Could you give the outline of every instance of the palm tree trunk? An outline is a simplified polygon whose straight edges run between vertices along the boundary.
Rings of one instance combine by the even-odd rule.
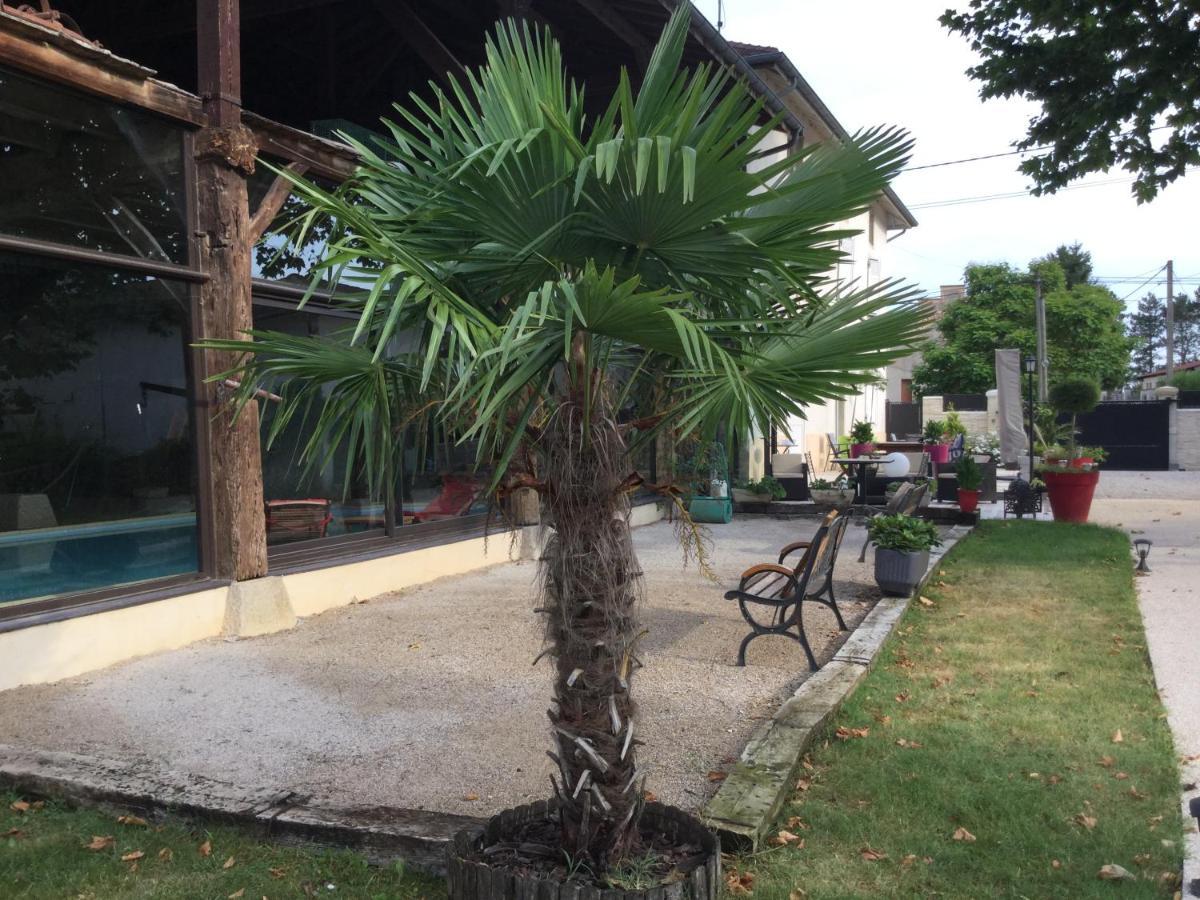
[[[641,574],[631,540],[626,476],[630,472],[625,441],[602,387],[594,392],[590,410],[578,393],[560,404],[542,434],[548,523],[553,529],[541,561],[548,654],[556,660],[553,706],[549,711],[555,749],[551,754],[560,769],[554,784],[560,800],[564,848],[577,860],[589,862],[602,870],[616,863],[637,844],[637,824],[644,802],[644,781],[635,764],[635,708],[630,689],[634,672],[639,666],[635,653],[639,633],[635,616],[641,593]]]

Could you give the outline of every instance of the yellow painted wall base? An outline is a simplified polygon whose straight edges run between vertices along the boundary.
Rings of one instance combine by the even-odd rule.
[[[145,655],[182,647],[199,640],[220,636],[226,616],[228,588],[206,590],[116,610],[102,612],[0,634],[0,689],[57,681]],[[401,589],[519,559],[532,559],[536,556],[538,527],[521,528],[514,539],[506,533],[414,550],[360,562],[286,575],[281,578],[296,616],[304,617]],[[630,523],[636,527],[660,520],[663,508],[653,504],[634,507]]]

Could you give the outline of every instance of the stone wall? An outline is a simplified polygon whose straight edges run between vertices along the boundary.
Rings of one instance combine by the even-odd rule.
[[[1200,409],[1176,409],[1175,452],[1173,462],[1178,468],[1186,470],[1200,470]]]
[[[998,430],[998,407],[997,392],[992,390],[987,392],[987,411],[958,411],[958,415],[970,436]],[[922,421],[927,422],[931,419],[945,420],[946,411],[943,397],[939,395],[922,397]]]

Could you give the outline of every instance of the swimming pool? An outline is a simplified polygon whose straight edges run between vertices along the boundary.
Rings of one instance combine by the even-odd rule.
[[[199,567],[196,513],[183,513],[0,533],[0,604],[83,591],[198,571]]]

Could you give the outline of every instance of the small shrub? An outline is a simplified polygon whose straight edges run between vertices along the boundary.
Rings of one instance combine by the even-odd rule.
[[[1177,373],[1173,376],[1169,383],[1172,386],[1177,388],[1182,391],[1200,391],[1200,369],[1196,369]]]
[[[875,439],[872,422],[867,421],[855,421],[851,430],[851,439],[853,444],[861,444],[872,443]]]
[[[942,443],[946,435],[946,428],[945,424],[942,420],[934,419],[929,419],[925,424],[923,429],[922,438],[925,443]]]
[[[809,486],[810,490],[842,490],[848,488],[851,483],[844,475],[838,477],[832,481],[824,478],[815,478],[809,482]]]
[[[908,552],[921,552],[940,545],[941,541],[935,525],[926,520],[901,514],[895,515],[879,515],[869,520],[867,527],[871,540],[881,549]]]
[[[955,467],[956,471],[957,485],[959,489],[972,491],[979,490],[983,479],[983,470],[970,454],[964,454],[958,461]]]
[[[967,434],[967,430],[957,411],[951,410],[947,415],[944,426],[946,436],[952,438],[958,435],[962,435],[965,438]]]
[[[1097,383],[1088,379],[1066,379],[1054,385],[1049,392],[1049,400],[1052,407],[1060,413],[1074,416],[1092,411],[1100,401],[1100,389]]]
[[[752,493],[769,495],[772,499],[779,500],[786,498],[786,492],[781,483],[775,478],[771,476],[766,476],[756,481],[743,480],[736,482],[735,486]]]

